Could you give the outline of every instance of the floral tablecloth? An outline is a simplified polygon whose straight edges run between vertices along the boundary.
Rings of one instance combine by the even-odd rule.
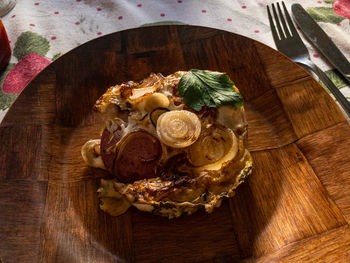
[[[4,71],[0,73],[0,122],[17,96],[30,80],[34,76],[55,59],[72,49],[92,39],[117,31],[141,26],[147,24],[185,24],[207,26],[233,32],[255,39],[275,48],[271,33],[266,11],[266,5],[274,2],[270,0],[258,0],[254,1],[242,0],[165,0],[161,1],[153,0],[103,0],[99,1],[89,0],[20,0],[12,11],[2,18],[9,38],[12,51],[12,56],[10,63]],[[292,3],[300,3],[328,34],[339,47],[346,57],[350,60],[350,0],[305,0],[295,1],[285,0],[285,4],[289,9]],[[310,46],[309,42],[305,41],[310,52],[312,60],[326,72],[349,100],[350,92],[349,84],[337,74],[325,60],[319,52]]]

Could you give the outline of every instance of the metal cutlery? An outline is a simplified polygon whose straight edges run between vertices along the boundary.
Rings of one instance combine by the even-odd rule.
[[[272,4],[272,10],[274,17],[275,25],[268,5],[267,8],[268,16],[273,37],[275,43],[278,50],[283,53],[294,61],[308,70],[314,72],[319,78],[327,87],[331,92],[337,100],[344,110],[347,115],[350,116],[350,103],[322,70],[311,61],[310,58],[309,53],[305,45],[302,41],[295,27],[283,1],[282,0],[282,4],[284,11],[284,16],[279,3],[277,5],[278,15],[274,4]]]
[[[291,8],[294,19],[303,32],[306,36],[322,53],[342,75],[350,82],[350,63],[337,47],[326,33],[322,29],[312,18],[300,4],[293,4]]]

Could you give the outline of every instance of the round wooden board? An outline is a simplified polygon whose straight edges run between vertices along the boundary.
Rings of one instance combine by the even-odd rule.
[[[350,128],[336,104],[323,88],[307,73],[283,55],[256,41],[224,31],[194,26],[159,26],[133,29],[112,34],[84,44],[58,59],[37,76],[23,92],[9,111],[0,128],[0,256],[3,262],[255,262],[350,262],[350,158],[348,152],[350,148]],[[238,188],[236,195],[210,214],[201,211],[192,215],[170,220],[132,209],[120,217],[111,217],[98,208],[97,190],[100,179],[109,175],[101,170],[86,167],[80,155],[80,147],[87,139],[98,138],[101,125],[100,116],[91,110],[95,101],[109,86],[129,80],[141,80],[153,72],[160,72],[164,75],[193,68],[208,69],[227,72],[244,95],[249,129],[248,145],[254,159],[254,173]]]

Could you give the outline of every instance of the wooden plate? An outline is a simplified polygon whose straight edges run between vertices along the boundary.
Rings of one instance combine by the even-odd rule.
[[[134,29],[115,33],[85,44],[58,59],[37,76],[23,92],[9,111],[0,128],[1,153],[0,158],[0,254],[3,262],[214,262],[344,262],[350,260],[350,128],[336,104],[323,88],[307,73],[281,54],[258,42],[241,36],[213,29],[189,26],[162,26]],[[129,80],[141,80],[151,72],[160,72],[164,75],[193,68],[209,69],[227,72],[244,95],[249,127],[249,147],[254,159],[254,172],[238,190],[235,197],[226,201],[211,214],[200,212],[172,220],[140,212],[133,208],[121,217],[112,217],[99,210],[96,190],[105,172],[86,167],[80,155],[80,147],[89,138],[98,138],[101,121],[99,116],[93,112],[92,107],[97,98],[111,85]]]

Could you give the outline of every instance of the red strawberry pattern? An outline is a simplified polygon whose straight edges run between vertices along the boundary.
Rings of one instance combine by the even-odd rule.
[[[335,13],[345,18],[350,19],[350,1],[348,0],[335,0],[333,3],[333,9]]]
[[[6,76],[3,83],[2,88],[2,92],[7,93],[16,94],[21,92],[30,81],[41,71],[52,62],[45,57],[37,54],[32,53],[27,55],[15,65],[15,66]]]

